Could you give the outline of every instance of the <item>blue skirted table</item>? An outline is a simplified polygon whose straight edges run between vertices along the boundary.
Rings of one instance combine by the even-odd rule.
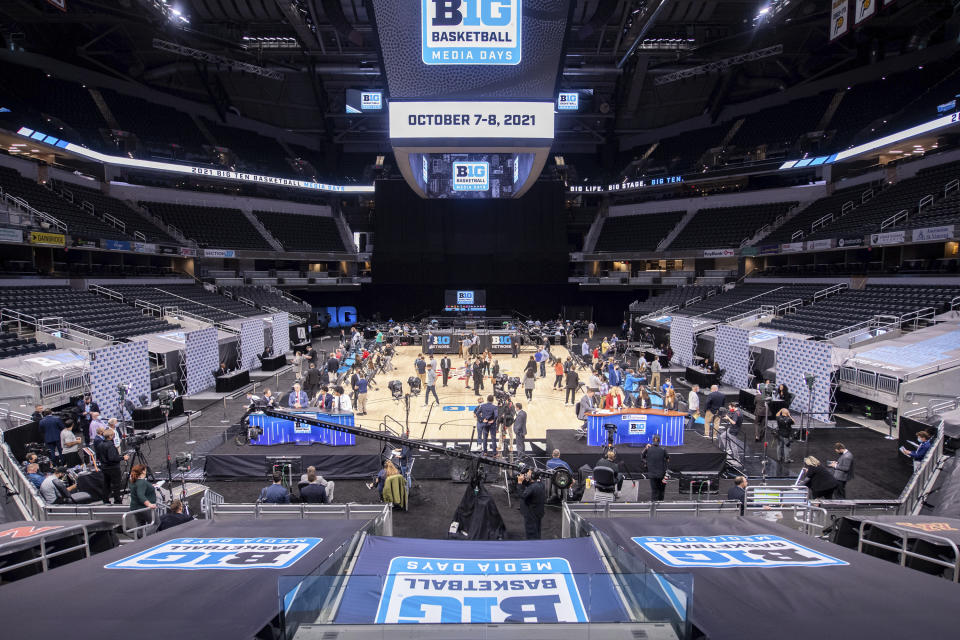
[[[277,418],[260,413],[254,413],[249,416],[250,425],[260,427],[263,431],[259,438],[250,441],[250,445],[274,445],[290,443],[304,445],[317,443],[333,446],[348,446],[356,444],[356,435],[296,421],[295,417],[299,415],[304,417],[332,422],[348,426],[354,426],[354,413],[347,412],[289,411],[290,419]]]
[[[608,443],[608,435],[606,425],[614,425],[613,444],[623,444],[633,446],[641,446],[651,443],[654,435],[660,435],[660,444],[665,447],[682,446],[684,442],[684,428],[688,417],[686,413],[666,410],[650,409],[625,409],[621,411],[605,413],[587,413],[588,446],[602,446]]]

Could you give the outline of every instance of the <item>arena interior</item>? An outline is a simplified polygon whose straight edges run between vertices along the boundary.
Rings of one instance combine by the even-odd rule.
[[[0,614],[3,637],[299,640],[351,638],[751,639],[958,637],[952,612],[960,594],[960,144],[960,4],[936,0],[6,0],[0,6]]]

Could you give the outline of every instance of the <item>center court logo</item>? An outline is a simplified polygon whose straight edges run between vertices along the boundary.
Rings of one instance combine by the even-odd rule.
[[[422,0],[422,61],[429,65],[477,64],[504,65],[517,65],[521,59],[521,42],[522,0]]]
[[[453,190],[458,191],[484,191],[489,189],[489,162],[454,162],[452,166],[453,174]],[[457,303],[464,304],[459,299]]]

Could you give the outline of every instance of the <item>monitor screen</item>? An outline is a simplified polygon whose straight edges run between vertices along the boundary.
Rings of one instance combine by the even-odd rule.
[[[381,91],[374,90],[370,91],[353,89],[347,89],[346,94],[345,109],[347,114],[358,114],[368,112],[380,112],[383,108],[383,95]]]
[[[486,312],[486,290],[460,289],[456,290],[445,290],[444,303],[444,310],[448,312]]]

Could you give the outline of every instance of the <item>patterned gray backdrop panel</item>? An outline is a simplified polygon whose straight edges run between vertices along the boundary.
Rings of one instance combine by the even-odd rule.
[[[214,371],[219,365],[219,356],[217,332],[216,328],[208,328],[186,333],[185,340],[186,373],[187,379],[185,395],[192,395],[203,391],[215,385]]]
[[[285,354],[290,348],[289,325],[289,313],[285,312],[272,315],[272,334],[273,354],[278,355]]]
[[[723,381],[727,384],[741,388],[746,388],[749,381],[749,331],[740,328],[727,325],[720,325],[718,329],[715,348],[714,358],[725,371]]]
[[[832,344],[781,336],[778,341],[776,356],[776,382],[786,384],[789,391],[795,395],[790,408],[795,411],[807,411],[809,394],[805,379],[805,373],[813,373],[817,378],[813,390],[813,399],[811,410],[817,420],[826,421],[829,409],[830,386],[832,366]]]
[[[122,382],[130,386],[126,397],[137,405],[139,396],[146,395],[150,400],[150,368],[147,341],[140,341],[129,343],[123,343],[91,351],[90,376],[92,397],[99,405],[102,417],[106,419],[115,417],[120,418],[118,411],[119,394],[117,388]]]
[[[257,356],[263,352],[264,348],[264,329],[262,319],[242,321],[239,348],[239,367],[243,369],[252,369],[258,365]]]
[[[685,366],[691,365],[694,351],[693,328],[693,319],[686,316],[675,316],[672,318],[670,330],[670,345],[674,353],[673,360]]]

